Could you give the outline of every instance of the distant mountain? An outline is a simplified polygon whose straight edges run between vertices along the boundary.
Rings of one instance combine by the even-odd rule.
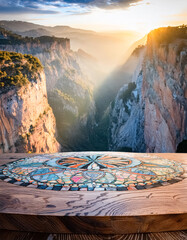
[[[4,21],[0,21],[0,26],[7,29],[11,31],[18,32],[24,32],[32,30],[48,30],[49,32],[58,33],[62,32],[64,33],[71,32],[88,33],[94,33],[94,31],[79,29],[74,28],[67,26],[55,26],[53,27],[36,24],[28,22],[20,21],[6,21],[2,20]]]
[[[41,28],[37,28],[39,29],[34,29],[27,31],[21,32],[17,31],[16,33],[24,37],[34,37],[34,38],[42,36],[52,36],[53,34],[49,31],[45,29]]]
[[[104,73],[105,71],[105,76],[109,74],[116,66],[119,62],[122,57],[124,58],[123,53],[127,52],[129,48],[134,42],[140,38],[140,34],[132,31],[104,32],[96,32],[88,30],[80,29],[73,28],[68,26],[57,26],[53,27],[40,25],[26,22],[16,21],[0,21],[0,26],[6,29],[22,35],[22,36],[37,37],[46,35],[49,36],[68,38],[71,40],[71,48],[75,51],[81,49],[96,58],[98,62],[101,66]]]

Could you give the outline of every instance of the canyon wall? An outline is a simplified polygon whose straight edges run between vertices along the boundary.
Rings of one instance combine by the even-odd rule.
[[[94,101],[92,96],[93,88],[93,84],[90,80],[85,72],[80,67],[78,54],[70,50],[70,40],[61,38],[49,37],[48,36],[36,38],[24,38],[6,31],[5,29],[2,33],[6,39],[0,39],[0,49],[6,51],[13,51],[25,54],[31,54],[39,59],[43,66],[46,77],[46,81],[49,103],[53,110],[57,122],[58,138],[64,150],[73,150],[81,145],[89,136],[87,136],[81,140],[81,136],[78,135],[83,135],[84,130],[87,126],[88,122],[92,122],[93,117],[95,110]],[[84,149],[85,146],[81,147]]]
[[[143,69],[144,78],[142,91],[145,104],[145,120],[144,127],[145,125],[144,135],[147,152],[175,152],[179,143],[187,138],[187,115],[186,117],[187,109],[187,39],[177,39],[167,44],[158,44],[154,37],[154,32],[148,36],[147,48],[147,52]]]
[[[142,65],[144,60],[145,52],[145,48],[143,48],[135,55],[138,60],[135,70],[130,83],[126,83],[119,91],[112,107],[110,116],[109,135],[109,149],[112,150],[124,151],[143,152],[145,151],[144,130],[144,108],[145,104],[142,97],[142,90],[143,78]]]
[[[164,29],[152,31],[148,36],[146,50],[143,54],[143,59],[140,55],[140,63],[132,79],[131,85],[125,84],[118,93],[110,117],[110,133],[109,144],[110,150],[118,150],[144,152],[175,152],[179,143],[187,138],[187,118],[186,114],[187,110],[187,39],[179,36],[172,39],[173,34],[168,40],[168,34],[170,37],[170,29]],[[160,31],[159,34],[155,31]],[[157,37],[159,35],[160,39]]]
[[[42,69],[35,72],[34,79],[28,72],[27,76],[29,81],[22,86],[15,86],[16,83],[11,82],[12,86],[5,86],[0,88],[0,153],[13,152],[38,152],[53,152],[60,151],[60,145],[56,139],[56,123],[54,115],[52,110],[48,103],[47,96],[45,75]],[[2,62],[0,65],[2,72],[4,68]],[[9,67],[7,62],[6,65],[6,70]],[[24,58],[24,64],[27,62]],[[22,67],[23,69],[24,71],[24,65]],[[13,68],[16,70],[16,67]]]

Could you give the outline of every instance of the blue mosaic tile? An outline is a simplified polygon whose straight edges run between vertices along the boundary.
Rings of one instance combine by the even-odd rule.
[[[78,191],[80,189],[77,187],[71,187],[70,190],[73,191]]]
[[[51,189],[53,190],[58,191],[60,191],[62,187],[60,186],[55,186]]]
[[[45,185],[38,185],[38,187],[36,188],[41,189],[46,189],[48,187]]]

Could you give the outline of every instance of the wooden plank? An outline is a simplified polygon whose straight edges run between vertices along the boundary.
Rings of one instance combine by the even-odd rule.
[[[24,232],[8,231],[4,230],[0,230],[0,239],[5,240],[58,240],[52,236],[49,235],[51,234],[45,233],[40,233]],[[63,236],[59,236],[59,240],[61,239],[61,240],[65,238],[60,238]]]
[[[119,235],[106,235],[86,234],[54,234],[42,233],[24,232],[8,231],[4,230],[0,230],[0,239],[7,240],[25,240],[23,239],[30,240],[186,240],[187,238],[187,231],[166,232],[154,233],[143,233]]]
[[[148,215],[169,214],[187,213],[187,179],[183,180],[183,181],[167,186],[144,190],[124,192],[111,192],[107,191],[101,192],[91,192],[51,191],[27,188],[3,182],[0,182],[0,213],[10,213],[17,214],[21,213],[28,214],[50,215],[59,216],[120,216]]]
[[[72,216],[65,217],[67,216],[52,216],[34,215],[12,214],[0,214],[0,229],[19,231],[41,232],[46,233],[75,233],[79,234],[83,233],[88,234],[120,234],[137,233],[158,232],[169,231],[186,230],[187,224],[187,215],[185,214],[161,215],[147,216],[96,216]]]
[[[177,183],[152,189],[123,192],[111,192],[107,191],[101,192],[83,192],[60,191],[61,192],[34,189],[18,186],[0,181],[0,229],[38,232],[63,233],[87,233],[110,234],[121,234],[143,232],[153,232],[168,231],[183,230],[187,229],[187,178]],[[156,155],[180,162],[187,165],[187,154],[156,154]],[[0,156],[0,162],[4,164],[19,158],[28,156],[28,154],[4,154]]]

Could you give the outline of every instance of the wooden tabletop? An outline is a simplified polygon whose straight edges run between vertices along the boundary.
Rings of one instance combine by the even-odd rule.
[[[53,191],[28,188],[0,181],[0,229],[7,230],[53,233],[62,233],[117,234],[156,232],[183,230],[187,230],[187,154],[171,154],[154,154],[157,156],[171,160],[174,160],[181,163],[185,171],[183,180],[176,183],[164,186],[142,190],[134,191],[96,191],[92,192],[76,191]],[[31,156],[31,154],[2,154],[0,157],[0,163],[5,164],[24,157]],[[136,154],[132,153],[132,156],[139,156],[142,154]]]
[[[44,233],[26,232],[10,231],[4,230],[0,230],[0,239],[5,240],[186,240],[187,238],[187,231],[164,232],[154,233],[139,233],[118,235],[114,235],[88,234],[56,234]]]

